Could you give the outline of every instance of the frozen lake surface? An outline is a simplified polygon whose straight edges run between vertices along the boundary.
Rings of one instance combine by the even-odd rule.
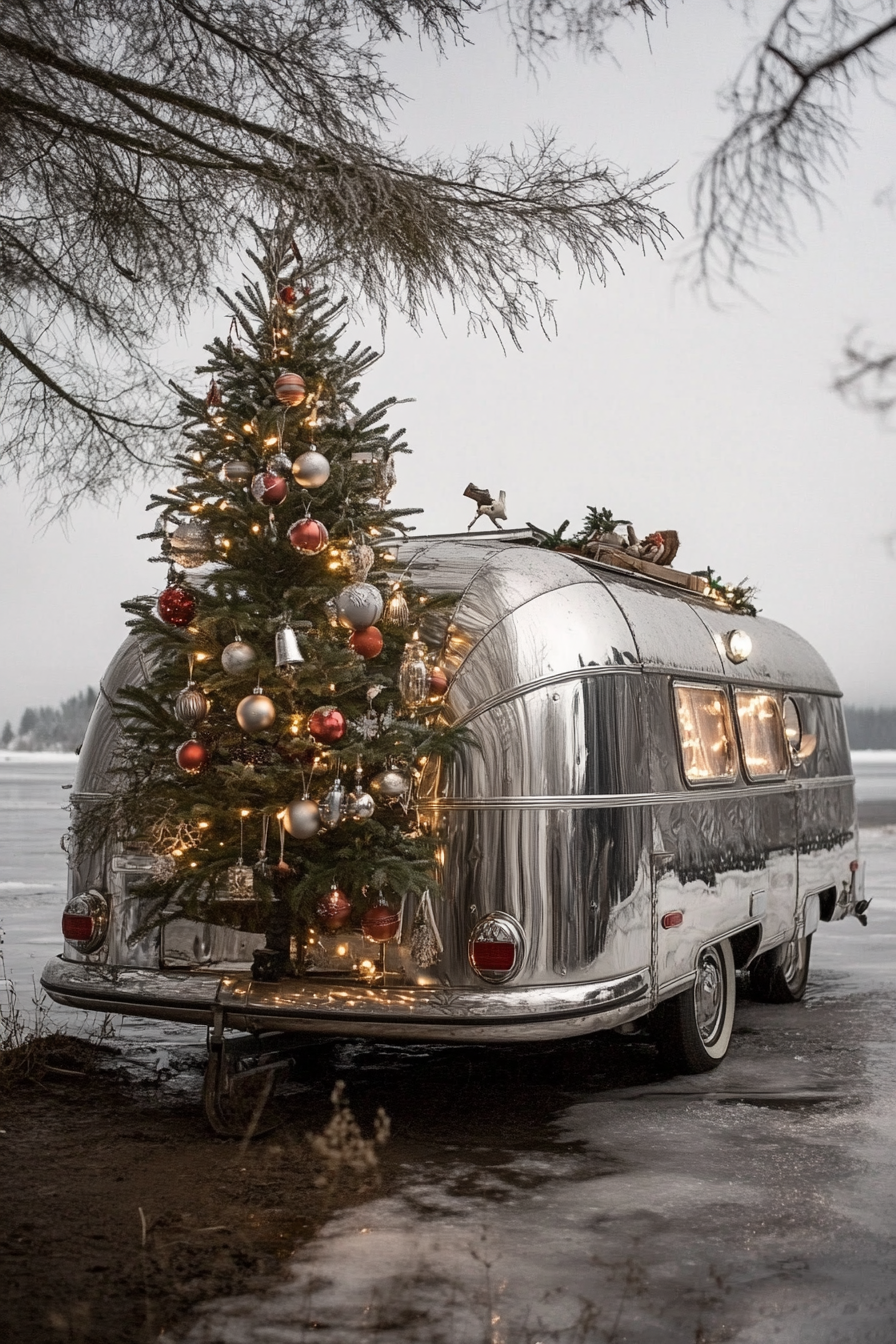
[[[185,1322],[178,1336],[191,1344],[301,1344],[324,1337],[342,1344],[717,1344],[894,1344],[896,1325],[896,826],[863,831],[869,922],[822,926],[813,941],[811,987],[804,1003],[788,1008],[740,1001],[732,1051],[718,1071],[695,1078],[664,1077],[650,1048],[611,1037],[569,1047],[514,1051],[336,1047],[337,1065],[366,1128],[377,1104],[394,1120],[389,1191],[336,1215],[310,1242],[297,1248],[282,1281],[260,1292],[210,1302]],[[58,949],[66,863],[57,841],[66,824],[62,785],[71,781],[71,760],[0,759],[0,923],[5,933],[6,973],[25,999],[45,960]],[[896,753],[855,753],[860,799],[876,806],[896,805]],[[131,1021],[118,1040],[135,1053],[197,1038],[189,1029]],[[57,1017],[79,1022],[83,1015],[53,1009]],[[301,1095],[292,1120],[301,1132]]]

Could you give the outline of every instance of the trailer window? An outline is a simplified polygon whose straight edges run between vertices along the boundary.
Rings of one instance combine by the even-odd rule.
[[[785,775],[788,768],[788,754],[781,712],[777,699],[773,695],[760,692],[736,691],[735,698],[746,772],[750,778],[759,778]]]
[[[736,771],[736,752],[728,698],[724,690],[717,687],[677,685],[675,691],[678,727],[684,773],[690,783],[701,783],[734,778]]]

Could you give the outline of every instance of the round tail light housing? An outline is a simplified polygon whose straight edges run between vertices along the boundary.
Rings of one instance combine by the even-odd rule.
[[[66,905],[62,915],[62,931],[65,942],[82,954],[94,953],[104,942],[108,931],[109,917],[109,904],[107,898],[95,888],[74,896]]]
[[[485,981],[496,984],[505,982],[517,974],[522,965],[525,949],[525,936],[522,928],[513,917],[502,913],[488,915],[477,923],[470,936],[468,947],[468,957],[473,970]]]

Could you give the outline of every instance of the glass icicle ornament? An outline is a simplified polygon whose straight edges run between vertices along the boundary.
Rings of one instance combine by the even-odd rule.
[[[405,628],[409,623],[409,607],[401,583],[396,581],[392,586],[390,595],[386,602],[383,617],[385,623],[398,628]]]
[[[378,460],[375,464],[375,488],[381,507],[385,508],[392,490],[395,486],[397,479],[394,454],[388,452],[384,458]]]
[[[398,685],[404,706],[409,709],[417,709],[426,702],[429,692],[429,669],[425,660],[426,645],[416,637],[406,643],[398,674]]]

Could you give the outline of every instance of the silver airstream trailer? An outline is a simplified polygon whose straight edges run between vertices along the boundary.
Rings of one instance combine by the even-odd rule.
[[[367,1037],[393,1041],[502,1042],[542,1040],[647,1025],[674,1069],[710,1069],[725,1056],[732,1028],[736,971],[749,969],[754,992],[771,1001],[796,1001],[805,989],[812,935],[819,922],[864,915],[853,781],[838,686],[819,655],[794,632],[772,621],[732,614],[705,595],[583,558],[537,548],[527,532],[481,537],[430,537],[392,545],[421,589],[460,595],[441,628],[426,632],[450,678],[444,713],[468,727],[465,746],[450,767],[424,772],[418,793],[421,817],[440,834],[441,890],[429,903],[439,955],[425,967],[411,953],[417,902],[407,900],[400,930],[381,956],[360,934],[310,934],[303,977],[269,983],[251,978],[251,960],[260,936],[180,919],[146,930],[139,889],[154,856],[102,850],[71,855],[69,940],[41,981],[55,1001],[90,1009],[206,1023],[220,1056],[225,1030]],[[126,640],[107,673],[79,760],[72,801],[75,808],[106,792],[117,727],[109,704],[120,686],[142,680],[140,647]]]

